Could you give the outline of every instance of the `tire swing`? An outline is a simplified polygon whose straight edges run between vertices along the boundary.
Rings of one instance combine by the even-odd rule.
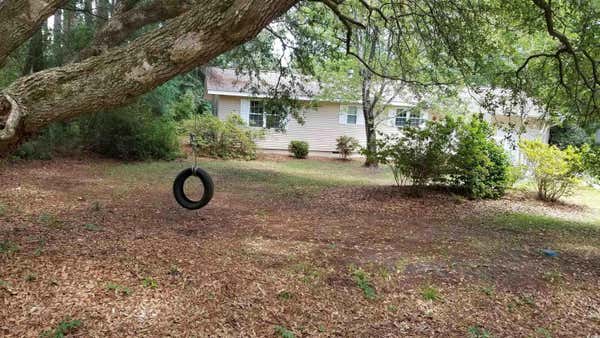
[[[194,165],[190,168],[185,169],[178,174],[173,184],[173,191],[175,199],[181,207],[191,210],[197,210],[207,205],[212,199],[214,191],[214,184],[210,175],[204,170],[197,166],[196,142],[195,135],[190,132],[190,142],[194,158]],[[198,200],[193,200],[186,195],[184,190],[185,182],[192,177],[198,177],[203,185],[203,192],[202,197]],[[197,120],[195,117],[195,127],[197,124]]]

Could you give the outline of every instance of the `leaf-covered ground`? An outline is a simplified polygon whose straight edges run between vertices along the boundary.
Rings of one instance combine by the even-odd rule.
[[[274,157],[252,162],[205,161],[201,164],[213,175],[218,190],[212,203],[201,211],[187,211],[177,206],[171,195],[171,180],[188,162],[124,164],[106,160],[61,159],[52,161],[5,164],[0,170],[0,336],[24,337],[61,331],[79,336],[371,336],[510,337],[586,336],[600,333],[600,193],[586,188],[566,203],[553,205],[537,202],[524,192],[514,192],[499,201],[471,201],[433,191],[418,199],[390,186],[392,179],[388,172],[361,168],[359,163],[330,160],[295,160]],[[540,250],[549,248],[558,252],[558,257],[548,257]]]

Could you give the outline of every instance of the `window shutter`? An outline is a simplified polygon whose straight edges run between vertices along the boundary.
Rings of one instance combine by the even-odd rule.
[[[249,124],[250,104],[250,100],[245,99],[241,99],[240,116],[245,123],[248,124]]]
[[[358,107],[357,110],[357,125],[365,125],[365,122],[364,113],[362,109],[359,109],[362,107]]]
[[[340,104],[339,120],[339,124],[347,124],[347,106],[341,105]]]

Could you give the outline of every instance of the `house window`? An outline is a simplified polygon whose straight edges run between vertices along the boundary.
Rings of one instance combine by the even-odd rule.
[[[422,116],[422,113],[413,111],[409,109],[399,109],[396,111],[395,124],[396,127],[403,127],[408,126],[417,127],[423,124],[424,120]]]
[[[264,103],[261,101],[251,101],[250,106],[249,121],[249,125],[253,127],[263,127],[265,118]]]
[[[346,119],[346,124],[350,124],[355,125],[357,124],[357,116],[358,108],[355,106],[349,106],[347,110]]]
[[[284,122],[281,117],[276,114],[271,114],[266,112],[264,101],[258,100],[254,100],[250,102],[249,123],[250,127],[259,127],[268,129],[277,128],[281,128]]]

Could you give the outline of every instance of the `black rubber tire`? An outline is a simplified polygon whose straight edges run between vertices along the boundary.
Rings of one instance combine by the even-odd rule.
[[[187,168],[178,174],[173,184],[173,191],[176,201],[183,207],[190,210],[197,210],[207,205],[213,197],[214,191],[214,184],[209,174],[201,168]],[[197,176],[201,180],[204,187],[204,192],[202,197],[200,200],[196,201],[190,199],[185,195],[184,188],[185,181],[192,176]]]

